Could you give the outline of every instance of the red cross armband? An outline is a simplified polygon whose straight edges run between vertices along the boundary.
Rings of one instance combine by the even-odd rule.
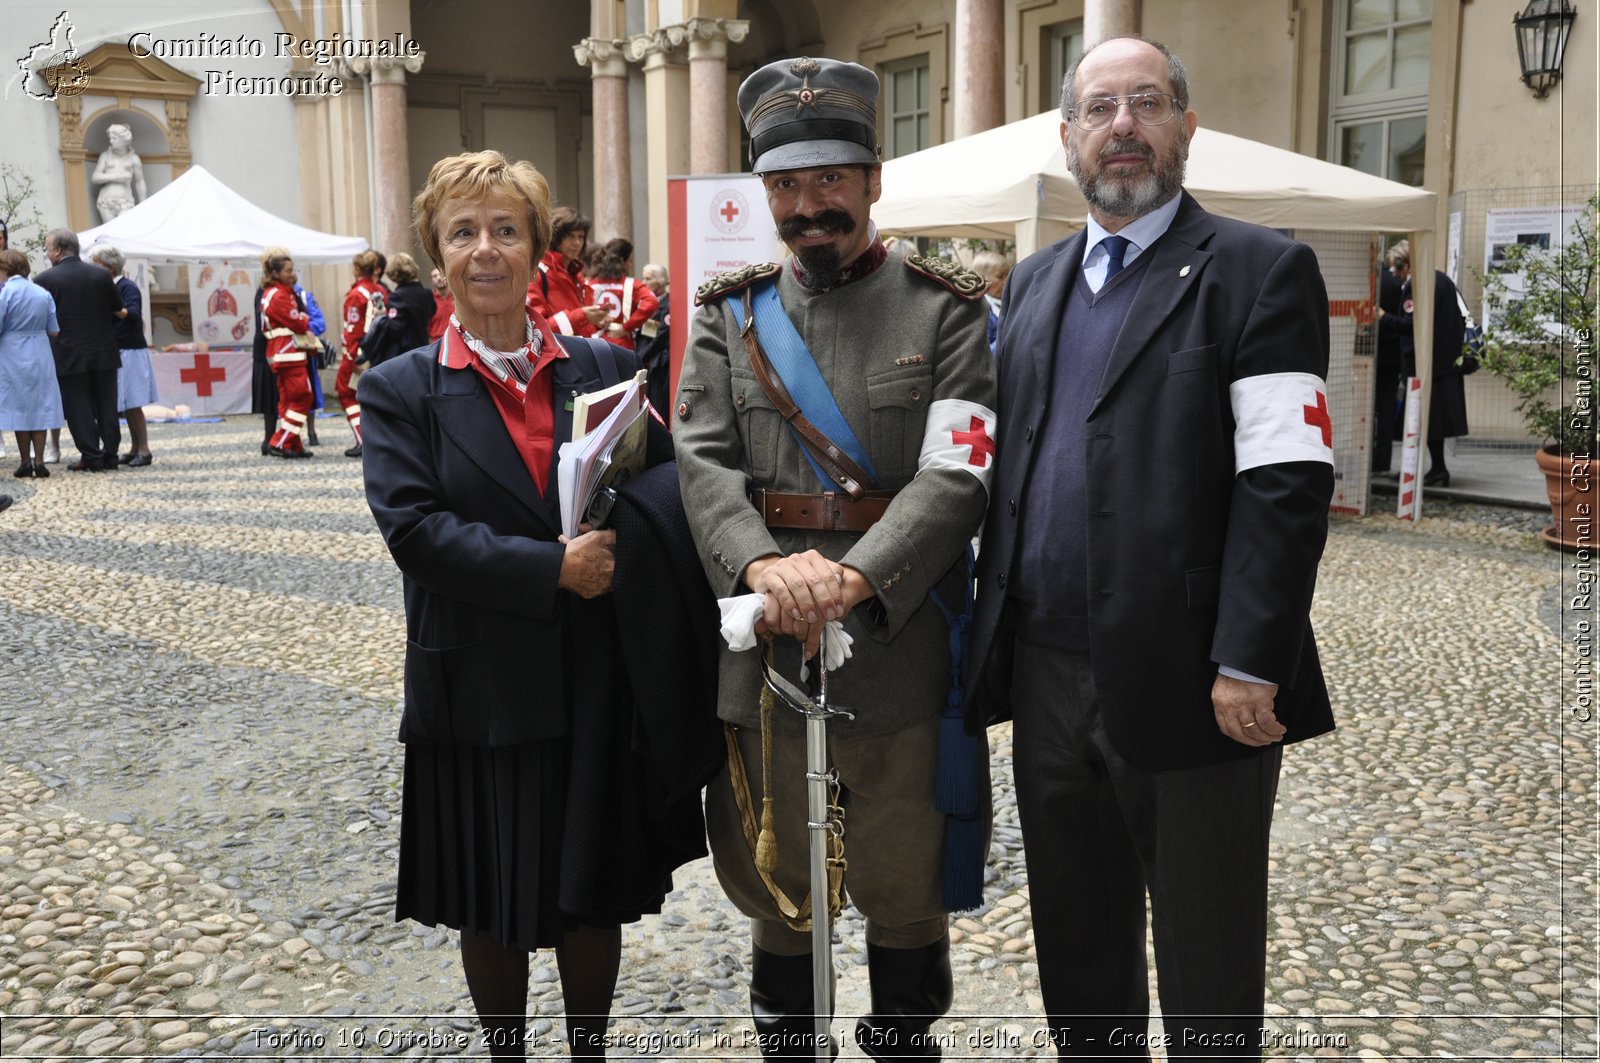
[[[996,414],[992,410],[971,401],[956,399],[939,399],[930,404],[918,464],[918,474],[933,469],[959,469],[975,476],[987,491],[994,463],[995,454]]]
[[[1333,465],[1333,428],[1328,406],[1326,385],[1322,379],[1309,373],[1275,373],[1242,378],[1230,384],[1230,398],[1235,425],[1234,440],[1236,474],[1258,466],[1301,461],[1315,461]]]

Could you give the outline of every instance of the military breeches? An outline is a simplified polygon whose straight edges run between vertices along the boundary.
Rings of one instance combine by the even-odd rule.
[[[858,738],[830,737],[830,766],[838,771],[844,827],[845,887],[850,902],[866,917],[868,942],[899,950],[927,946],[947,933],[947,913],[942,904],[945,817],[934,804],[939,726],[936,716],[924,724],[887,734]],[[751,919],[755,946],[780,956],[809,953],[810,933],[792,930],[781,918],[745,839],[728,769],[724,768],[706,789],[707,828],[717,875],[728,897]],[[774,826],[778,845],[778,864],[772,878],[793,903],[800,904],[810,891],[804,737],[774,734],[772,740]],[[759,730],[739,728],[737,737],[748,779],[752,811],[759,820],[762,797],[761,740]],[[989,775],[985,756],[979,785],[988,818]]]

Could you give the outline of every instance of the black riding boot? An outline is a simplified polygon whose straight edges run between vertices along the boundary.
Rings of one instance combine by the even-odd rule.
[[[812,957],[808,954],[796,956],[782,956],[754,947],[753,953],[750,994],[752,1016],[763,1059],[816,1059]],[[837,1058],[838,1046],[830,1039],[828,1059]]]
[[[873,1060],[936,1059],[941,1057],[940,1045],[928,1032],[934,1021],[948,1012],[953,1002],[953,986],[947,937],[917,949],[895,949],[867,944],[872,1014],[859,1020],[855,1033],[857,1045]]]

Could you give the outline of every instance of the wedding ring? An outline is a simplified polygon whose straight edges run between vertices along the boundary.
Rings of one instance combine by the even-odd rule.
[[[1245,729],[1251,728],[1256,726],[1256,722],[1252,720],[1241,725],[1244,730]]]

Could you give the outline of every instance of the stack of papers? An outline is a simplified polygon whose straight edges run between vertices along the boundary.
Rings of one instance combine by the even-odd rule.
[[[609,511],[610,492],[644,469],[648,434],[648,404],[644,391],[647,373],[641,370],[631,379],[601,391],[579,396],[574,403],[573,440],[560,445],[558,471],[563,533],[570,538],[580,534],[579,526],[586,523],[601,528]]]

